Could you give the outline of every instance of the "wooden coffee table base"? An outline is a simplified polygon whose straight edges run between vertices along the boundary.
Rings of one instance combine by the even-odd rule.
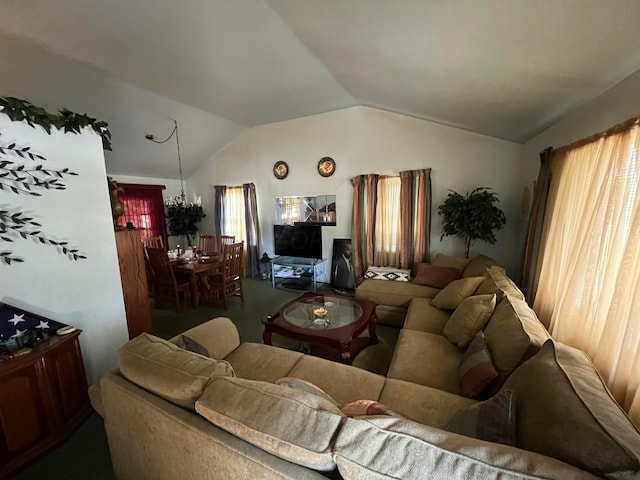
[[[312,329],[299,327],[288,322],[284,317],[284,310],[291,305],[317,295],[309,292],[282,307],[278,316],[274,319],[261,321],[264,325],[263,340],[265,344],[272,345],[272,334],[277,334],[310,344],[312,355],[344,363],[350,364],[358,353],[365,348],[378,343],[376,332],[377,322],[375,311],[375,303],[370,301],[357,299],[349,299],[348,301],[355,303],[361,307],[363,312],[360,318],[353,323],[342,327],[330,329]],[[368,329],[369,336],[362,336],[363,332]]]

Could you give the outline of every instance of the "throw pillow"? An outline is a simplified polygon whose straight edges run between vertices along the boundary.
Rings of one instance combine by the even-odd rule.
[[[211,357],[207,349],[195,340],[185,334],[181,335],[181,340],[184,345],[185,350],[193,352],[201,355],[207,357]]]
[[[314,394],[332,403],[340,409],[340,404],[337,402],[328,394],[323,390],[312,383],[295,377],[281,377],[274,382],[275,384],[280,385]]]
[[[460,361],[458,372],[458,376],[460,383],[460,391],[462,395],[470,398],[474,398],[481,394],[484,389],[499,375],[492,362],[490,354],[486,344],[483,331],[479,331],[470,344]]]
[[[452,267],[458,269],[462,273],[466,266],[469,262],[469,259],[462,257],[458,257],[441,254],[437,254],[432,263],[433,265],[442,266]]]
[[[411,270],[407,269],[402,269],[391,267],[383,267],[369,266],[364,275],[365,278],[378,280],[401,281],[408,282],[410,279]]]
[[[487,441],[508,445],[516,446],[516,425],[514,393],[510,390],[504,390],[488,400],[479,403],[460,411],[454,415],[447,428],[448,431]]]
[[[502,387],[514,391],[518,410],[518,447],[547,455],[595,474],[609,478],[637,478],[640,467],[640,432],[614,398],[588,356],[582,351],[549,339],[536,354],[521,365],[512,373]]]
[[[448,340],[462,348],[466,347],[470,344],[476,333],[483,329],[495,309],[496,303],[496,294],[486,294],[484,295],[474,295],[464,299],[460,305],[454,311],[444,327],[443,334]]]
[[[349,417],[353,417],[373,415],[385,415],[408,419],[406,416],[396,412],[386,405],[373,400],[357,400],[347,404],[342,407],[342,413]]]
[[[455,310],[460,304],[465,299],[473,294],[485,277],[470,277],[452,281],[437,294],[432,300],[432,304],[438,308],[448,310]]]
[[[460,271],[456,268],[444,266],[433,265],[429,263],[421,263],[416,266],[416,272],[414,278],[412,279],[412,283],[420,285],[431,286],[435,288],[443,288],[449,284],[452,281],[460,278]]]

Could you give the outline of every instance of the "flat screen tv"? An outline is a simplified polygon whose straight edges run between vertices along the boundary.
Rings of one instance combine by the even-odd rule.
[[[274,253],[279,256],[287,256],[305,258],[322,259],[322,234],[320,225],[308,225],[303,223],[299,223],[294,225],[274,225]]]

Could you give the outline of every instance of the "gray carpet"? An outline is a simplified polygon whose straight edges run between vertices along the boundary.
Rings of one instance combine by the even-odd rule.
[[[244,280],[245,301],[241,302],[239,298],[230,298],[228,311],[221,306],[184,307],[180,313],[176,313],[170,306],[163,310],[153,309],[153,322],[154,334],[163,338],[170,338],[192,327],[219,316],[229,317],[237,327],[242,342],[262,342],[262,329],[261,319],[267,315],[275,312],[284,304],[302,294],[304,292],[271,288],[270,282],[251,279]],[[89,479],[108,480],[115,479],[112,469],[106,437],[101,417],[94,413],[62,446],[34,462],[15,476],[15,480],[39,480],[44,478],[72,480],[84,480]],[[379,325],[377,331],[380,340],[379,344],[363,350],[354,360],[354,365],[385,375],[399,332],[397,328]],[[322,294],[335,295],[328,285],[319,285],[318,292]],[[288,346],[286,340],[281,339],[283,346]]]

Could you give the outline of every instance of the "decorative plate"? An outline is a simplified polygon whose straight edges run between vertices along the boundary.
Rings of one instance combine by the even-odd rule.
[[[286,178],[289,172],[289,169],[287,163],[283,161],[279,161],[274,164],[273,171],[274,176],[278,179],[282,179]]]
[[[328,177],[332,175],[335,171],[336,166],[334,160],[330,157],[323,157],[318,163],[318,173],[324,177]]]

